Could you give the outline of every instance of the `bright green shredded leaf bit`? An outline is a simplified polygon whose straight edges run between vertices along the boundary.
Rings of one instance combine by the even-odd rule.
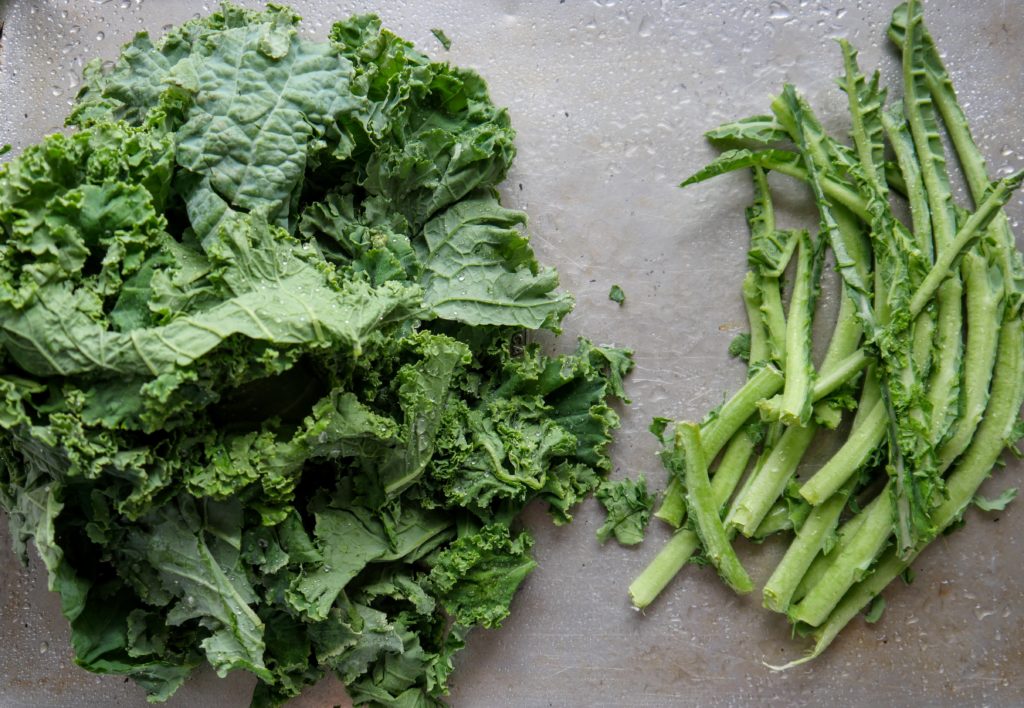
[[[511,528],[524,505],[541,498],[560,524],[610,470],[607,448],[618,418],[608,405],[633,363],[628,352],[580,342],[576,353],[552,358],[521,339],[532,329],[555,330],[572,305],[553,271],[538,265],[523,229],[524,214],[500,206],[494,187],[505,177],[515,151],[508,114],[492,104],[477,74],[431,61],[366,15],[335,24],[326,43],[301,39],[296,15],[277,5],[258,13],[226,4],[210,17],[186,22],[156,43],[140,33],[109,70],[92,62],[69,121],[76,131],[50,136],[0,167],[0,496],[18,553],[34,542],[70,624],[75,661],[87,670],[131,676],[157,701],[168,698],[204,660],[220,674],[243,668],[258,677],[254,705],[277,706],[330,671],[342,678],[355,702],[425,706],[439,702],[468,628],[501,624],[517,587],[534,566],[529,535]]]
[[[612,301],[622,306],[627,298],[621,286],[613,284],[610,289],[608,298]]]
[[[439,28],[434,28],[430,30],[432,34],[443,47],[446,51],[450,50],[452,42],[443,30]]]

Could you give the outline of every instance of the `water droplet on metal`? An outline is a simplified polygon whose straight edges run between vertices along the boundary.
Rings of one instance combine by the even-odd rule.
[[[769,17],[774,20],[786,20],[791,18],[792,14],[788,7],[780,2],[774,1],[769,4]]]

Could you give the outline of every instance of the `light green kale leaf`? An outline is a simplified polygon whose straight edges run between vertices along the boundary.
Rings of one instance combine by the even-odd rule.
[[[645,530],[650,518],[655,499],[648,491],[644,476],[640,475],[636,480],[624,479],[612,482],[604,481],[597,489],[595,495],[606,511],[606,520],[596,533],[598,540],[604,544],[613,534],[620,545],[635,545],[643,540]]]
[[[416,309],[419,290],[394,283],[375,289],[357,279],[338,284],[318,256],[282,231],[256,217],[230,219],[207,250],[210,268],[207,278],[219,299],[195,312],[173,312],[163,309],[158,299],[154,305],[167,324],[123,332],[115,331],[102,324],[102,303],[66,283],[40,288],[31,307],[7,313],[0,336],[1,343],[22,368],[39,376],[95,374],[159,377],[191,364],[234,335],[281,345],[302,345],[314,348],[340,346],[358,354],[366,337],[374,330]]]
[[[626,297],[625,293],[621,286],[617,284],[613,284],[610,289],[608,297],[612,301],[621,306],[625,303]]]
[[[364,86],[369,102],[366,112],[358,116],[376,147],[367,163],[362,184],[372,195],[380,195],[395,205],[417,231],[433,216],[476,191],[493,187],[504,179],[515,153],[513,132],[507,111],[492,104],[484,81],[476,73],[429,60],[406,41],[381,28],[378,17],[360,16],[335,24],[330,35],[341,53],[355,65],[357,85]]]
[[[347,584],[371,561],[383,556],[388,550],[387,540],[380,526],[372,520],[361,519],[350,511],[338,509],[326,509],[316,514],[315,535],[323,560],[305,573],[295,576],[287,595],[289,606],[315,622],[326,619],[333,604]]]
[[[420,252],[424,268],[423,284],[425,304],[434,316],[471,325],[512,325],[531,329],[544,328],[557,331],[559,322],[572,307],[571,296],[556,291],[558,280],[555,271],[539,266],[525,236],[518,228],[526,221],[524,213],[502,208],[492,195],[478,194],[451,207],[424,225],[423,241],[413,242]]]
[[[190,55],[175,65],[167,78],[195,97],[187,121],[177,133],[177,162],[192,175],[181,175],[192,224],[201,239],[215,233],[217,225],[232,211],[256,212],[277,225],[294,230],[293,212],[303,184],[309,153],[314,150],[337,113],[354,108],[359,102],[347,86],[353,71],[348,61],[338,56],[329,45],[299,40],[295,26],[297,19],[289,13],[277,13],[266,21],[219,31],[215,42],[196,42]]]
[[[983,511],[1003,511],[1018,495],[1018,488],[1008,488],[995,498],[988,498],[981,495],[976,495],[973,499],[973,504]]]

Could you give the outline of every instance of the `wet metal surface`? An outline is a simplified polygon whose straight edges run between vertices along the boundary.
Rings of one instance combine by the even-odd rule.
[[[743,369],[725,353],[730,339],[746,326],[739,294],[747,235],[741,211],[751,194],[741,174],[682,191],[675,185],[715,155],[700,133],[728,119],[765,112],[769,98],[786,80],[797,85],[830,127],[845,126],[845,100],[832,81],[842,68],[835,38],[846,37],[861,50],[861,66],[880,69],[893,86],[899,67],[883,36],[892,3],[875,0],[773,1],[460,0],[380,3],[294,1],[310,33],[323,38],[331,21],[355,12],[377,11],[389,27],[433,56],[477,69],[488,79],[495,102],[509,106],[518,134],[519,158],[504,190],[506,204],[527,210],[537,255],[557,268],[578,304],[566,327],[565,348],[579,335],[634,348],[638,362],[614,455],[617,475],[644,473],[658,486],[664,479],[647,426],[652,415],[698,418],[743,380]],[[786,622],[760,608],[756,597],[736,598],[706,569],[690,567],[644,615],[630,610],[625,589],[668,534],[656,524],[642,548],[599,547],[593,536],[602,515],[591,499],[570,526],[555,529],[539,508],[528,514],[540,567],[525,584],[503,629],[472,634],[453,679],[452,704],[460,706],[776,705],[1024,704],[1024,512],[1019,501],[1002,514],[968,513],[967,528],[934,544],[915,565],[914,585],[889,588],[887,613],[875,626],[855,619],[824,657],[809,665],[779,675],[763,667],[798,656],[805,645],[789,640]],[[161,35],[162,28],[213,8],[198,0],[0,0],[0,141],[19,149],[61,126],[84,62],[97,55],[111,59],[136,30]],[[1020,106],[1024,90],[1024,6],[1000,0],[927,2],[926,17],[949,66],[977,138],[993,170],[1021,166],[1024,140]],[[37,566],[20,570],[3,527],[0,542],[0,706],[142,706],[143,692],[119,677],[95,677],[72,665],[67,628]],[[196,675],[168,705],[247,706],[251,681],[241,674],[222,681],[209,672]],[[771,543],[739,549],[756,582],[766,579],[783,548]],[[324,682],[295,705],[335,705],[347,701],[336,683]],[[1020,483],[1021,462],[1013,461],[986,487],[992,494]],[[628,300],[621,308],[606,297],[613,282],[622,285]],[[453,41],[447,53],[430,32],[439,26]],[[783,204],[806,199],[792,187],[779,194]],[[1010,208],[1015,222],[1023,213],[1019,197]]]

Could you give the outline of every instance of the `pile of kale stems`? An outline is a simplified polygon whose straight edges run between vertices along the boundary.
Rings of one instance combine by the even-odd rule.
[[[867,606],[869,621],[877,620],[884,606],[878,594],[900,575],[909,581],[909,565],[935,537],[957,526],[972,501],[984,509],[1002,509],[1017,492],[1012,488],[994,501],[977,496],[977,490],[998,463],[1001,453],[1023,435],[1019,413],[1024,397],[1024,271],[1003,206],[1022,180],[1022,172],[992,182],[917,2],[897,6],[887,33],[902,55],[902,100],[888,101],[877,72],[869,79],[859,69],[856,50],[841,40],[844,74],[837,80],[849,103],[851,146],[827,134],[806,101],[788,84],[771,105],[771,113],[729,123],[709,132],[708,137],[730,149],[683,183],[683,187],[734,170],[751,170],[755,197],[746,214],[750,232],[749,267],[741,289],[751,328],[730,350],[748,360],[748,382],[701,423],[655,421],[670,479],[657,516],[679,529],[629,589],[635,607],[646,608],[691,557],[713,565],[729,587],[742,594],[755,587],[731,544],[737,533],[757,541],[778,533],[790,533],[787,551],[761,590],[766,608],[786,614],[797,632],[815,639],[810,653],[790,666],[820,656],[846,624]],[[768,179],[770,171],[807,183],[819,216],[817,234],[777,228]],[[824,265],[830,251],[840,280],[841,304],[823,359],[815,367],[812,332]],[[843,445],[820,468],[796,475],[805,452],[824,429],[847,428]],[[944,136],[954,150],[973,206],[954,202]],[[780,287],[789,273],[787,310]],[[896,214],[910,212],[906,225]]]
[[[531,535],[514,527],[525,504],[542,499],[558,524],[611,470],[606,448],[618,420],[608,398],[623,398],[622,377],[633,367],[629,352],[580,342],[574,354],[550,357],[522,339],[531,330],[555,330],[572,305],[552,270],[539,266],[522,228],[526,215],[500,206],[494,187],[506,176],[515,151],[508,113],[494,106],[479,75],[427,59],[368,15],[336,23],[325,43],[299,38],[297,16],[281,5],[257,13],[226,4],[219,11],[171,30],[156,44],[141,33],[109,69],[91,63],[68,122],[73,131],[48,137],[0,167],[0,496],[18,553],[35,544],[70,626],[75,662],[89,671],[132,677],[155,702],[168,698],[204,660],[221,675],[240,668],[258,677],[253,705],[279,705],[331,671],[342,679],[356,704],[437,705],[468,629],[499,625],[519,584],[533,568]]]

